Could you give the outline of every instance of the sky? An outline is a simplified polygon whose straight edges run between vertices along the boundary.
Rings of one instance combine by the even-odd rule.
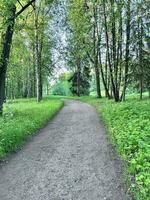
[[[53,79],[51,79],[52,84],[54,82],[55,82],[62,73],[68,72],[69,68],[68,70],[66,59],[65,61],[65,50],[67,46],[67,37],[69,37],[67,29],[66,20],[67,13],[66,6],[66,0],[62,1],[61,1],[53,6],[52,8],[51,15],[52,13],[52,18],[49,24],[49,31],[50,37],[52,41],[53,46],[51,52],[52,50],[52,57],[53,63],[55,66]]]

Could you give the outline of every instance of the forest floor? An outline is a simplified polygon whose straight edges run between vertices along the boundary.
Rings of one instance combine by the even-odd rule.
[[[6,162],[1,164],[0,169],[0,200],[34,200],[36,199],[41,200],[123,200],[127,199],[124,194],[124,185],[122,181],[122,163],[120,159],[116,154],[109,142],[105,129],[100,121],[95,109],[91,106],[85,103],[71,100],[67,100],[63,109],[55,116],[53,120],[48,123],[46,127],[42,129],[24,146],[22,150],[10,156]]]

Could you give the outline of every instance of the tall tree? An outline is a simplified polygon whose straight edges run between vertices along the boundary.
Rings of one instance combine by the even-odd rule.
[[[6,75],[8,63],[10,55],[10,51],[12,42],[12,39],[14,31],[15,21],[18,16],[34,2],[35,2],[35,0],[31,0],[26,4],[17,12],[16,5],[16,1],[12,1],[8,3],[6,2],[4,2],[4,4],[6,8],[6,17],[7,15],[5,22],[6,26],[5,30],[2,35],[3,35],[2,50],[1,49],[0,62],[0,115],[2,115],[3,111],[3,105],[5,98],[5,91]]]
[[[127,18],[126,23],[126,47],[125,62],[125,70],[124,81],[123,92],[122,96],[123,94],[123,99],[125,102],[126,87],[127,89],[128,80],[129,64],[129,54],[130,40],[130,36],[131,20],[131,11],[130,7],[131,1],[129,0],[127,2],[127,7],[126,14]]]

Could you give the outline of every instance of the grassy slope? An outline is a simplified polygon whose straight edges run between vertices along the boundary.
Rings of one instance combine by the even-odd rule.
[[[38,103],[34,100],[19,100],[12,103],[10,102],[5,105],[5,108],[4,117],[0,118],[0,159],[4,156],[9,152],[16,149],[18,147],[26,140],[28,136],[33,134],[37,130],[46,124],[47,121],[52,118],[55,113],[63,106],[63,102],[61,100],[52,98],[53,99],[46,99],[40,103]]]
[[[126,102],[122,103],[114,103],[113,101],[109,101],[105,99],[100,100],[93,98],[86,97],[82,97],[81,100],[86,102],[96,107],[98,112],[102,117],[104,121],[107,126],[113,142],[119,152],[128,165],[130,176],[132,180],[132,183],[129,190],[134,192],[136,199],[141,200],[149,200],[150,184],[150,100],[146,100],[140,101],[133,97]]]

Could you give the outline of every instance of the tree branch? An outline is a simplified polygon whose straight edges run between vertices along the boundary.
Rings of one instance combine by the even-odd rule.
[[[87,55],[89,58],[92,64],[93,63],[94,65],[94,61],[89,52],[87,50]]]
[[[31,5],[33,4],[31,3],[33,3],[37,0],[32,0],[30,1],[24,6],[20,9],[21,10],[16,13],[16,18],[25,10]]]
[[[23,7],[22,2],[21,4],[20,0],[17,0],[17,2],[21,5],[19,6]]]

